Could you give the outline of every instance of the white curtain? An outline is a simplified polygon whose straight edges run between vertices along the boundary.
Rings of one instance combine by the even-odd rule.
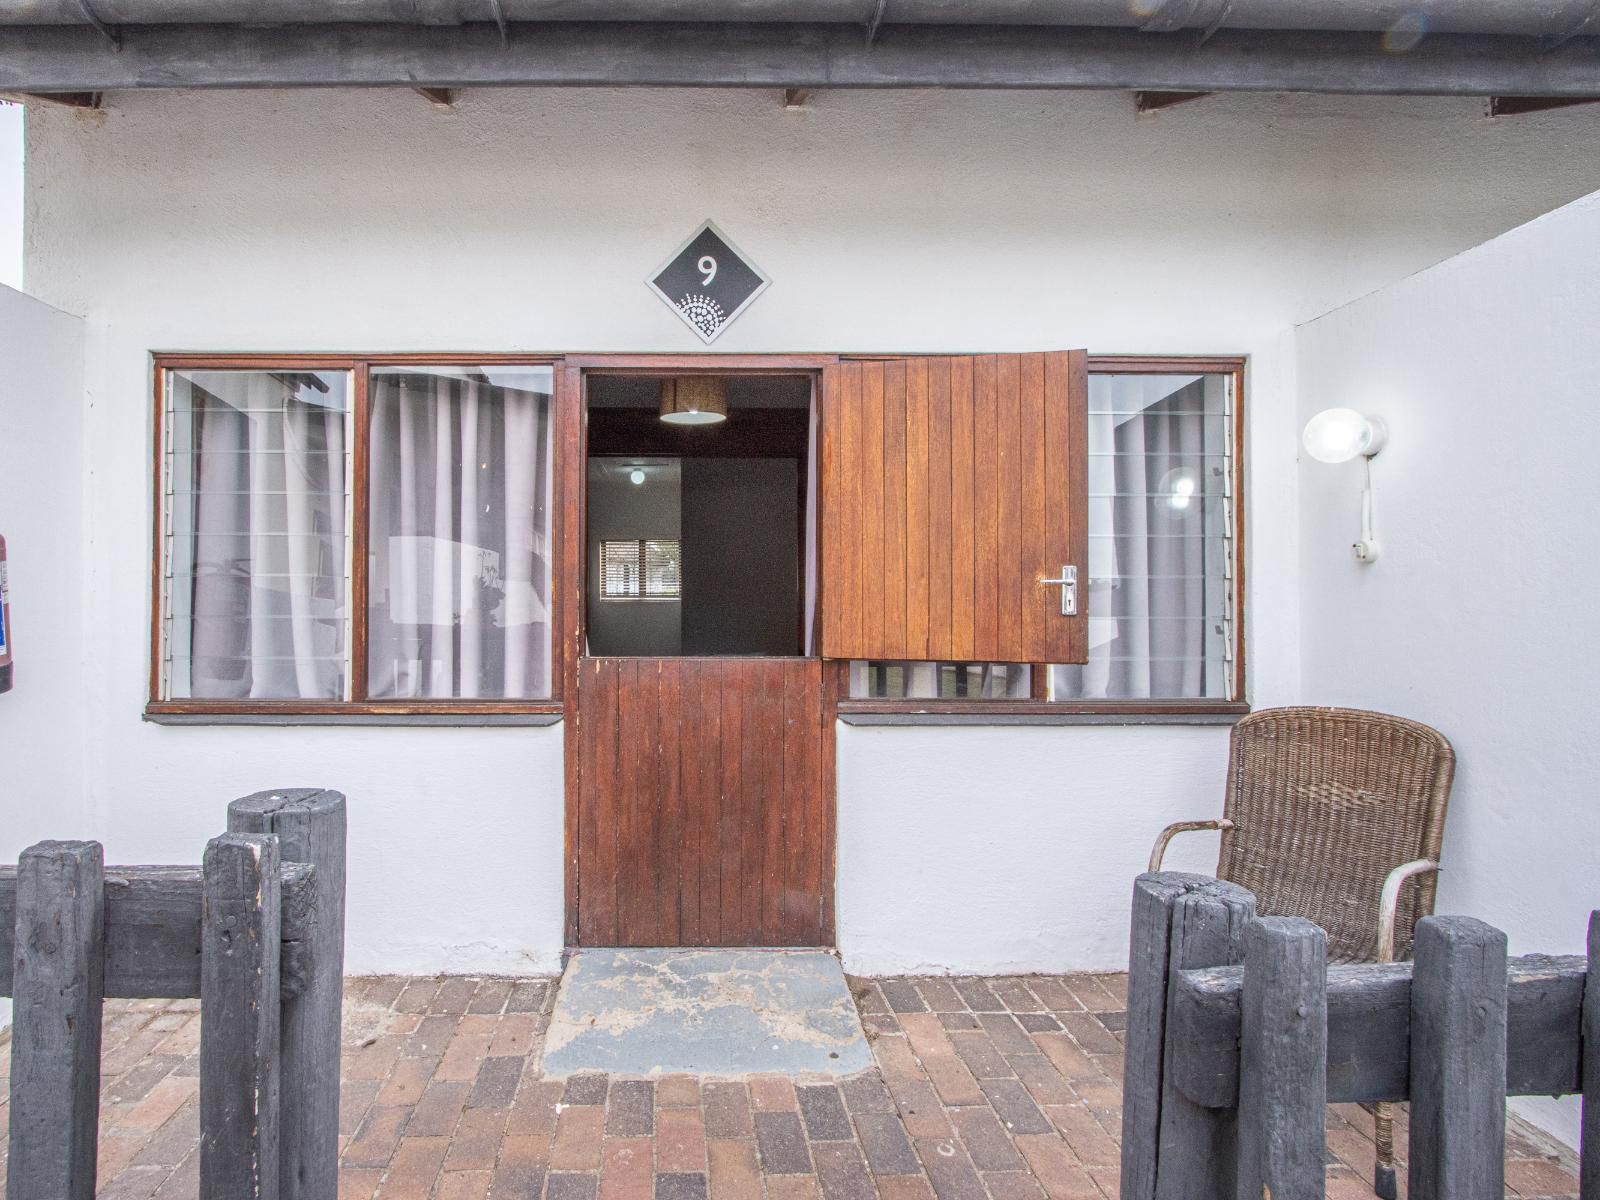
[[[521,388],[502,387],[466,371],[454,375],[392,371],[373,373],[370,406],[370,533],[368,694],[373,698],[539,698],[550,694],[549,557],[549,394]]]
[[[1220,445],[1207,446],[1208,432],[1219,427],[1220,412],[1209,412],[1207,381],[1197,377],[1154,403],[1145,403],[1151,377],[1115,376],[1092,379],[1090,427],[1089,664],[1054,669],[1054,695],[1059,699],[1194,699],[1215,694],[1221,674],[1207,659],[1207,575],[1219,570]]]
[[[174,565],[173,591],[188,588],[187,621],[172,628],[171,695],[214,699],[341,699],[344,693],[346,456],[344,376],[239,371],[175,377],[175,455],[174,472],[173,514],[191,516],[187,550]],[[186,634],[190,653],[181,653]]]

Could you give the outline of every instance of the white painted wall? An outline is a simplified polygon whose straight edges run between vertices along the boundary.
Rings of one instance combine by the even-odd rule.
[[[1251,662],[1258,703],[1299,696],[1292,326],[1600,186],[1600,114],[1579,110],[1490,124],[1471,102],[1221,96],[1143,121],[1124,94],[824,93],[792,113],[770,92],[479,91],[443,114],[398,91],[115,95],[104,114],[30,111],[28,274],[40,296],[89,314],[91,526],[86,633],[91,647],[89,791],[108,844],[120,858],[192,858],[220,824],[223,801],[249,787],[310,782],[346,788],[354,815],[350,962],[357,968],[553,969],[560,944],[560,731],[169,729],[140,722],[146,665],[151,350],[466,349],[692,350],[699,344],[641,281],[707,215],[771,274],[775,284],[717,343],[721,351],[1031,349],[1250,353]],[[1122,959],[1128,883],[1156,829],[1171,816],[1218,811],[1224,729],[845,730],[841,738],[841,946],[855,971],[913,963],[959,970],[1116,966]],[[1041,932],[987,947],[1007,911]],[[958,912],[950,891],[981,886],[990,898]]]
[[[81,634],[85,477],[83,467],[83,321],[0,285],[0,362],[5,363],[5,383],[0,389],[0,536],[6,538],[10,587],[15,687],[0,696],[0,862],[14,862],[22,849],[44,838],[94,837],[84,796],[83,648]],[[0,1000],[0,1027],[9,1020],[9,1001]]]
[[[23,239],[23,150],[24,110],[21,105],[0,102],[0,285],[18,289],[22,288]]]
[[[1382,560],[1363,568],[1349,554],[1358,519],[1359,468],[1301,462],[1302,689],[1308,701],[1378,708],[1428,721],[1450,737],[1460,758],[1446,834],[1438,909],[1481,917],[1509,933],[1511,953],[1583,953],[1589,911],[1600,907],[1600,808],[1595,805],[1600,753],[1589,711],[1600,661],[1593,605],[1600,582],[1600,469],[1600,336],[1600,198],[1598,193],[1309,324],[1298,336],[1301,418],[1338,404],[1381,415],[1391,426],[1390,443],[1373,462]],[[1540,1121],[1576,1143],[1577,1107],[1545,1101],[1534,1107]]]

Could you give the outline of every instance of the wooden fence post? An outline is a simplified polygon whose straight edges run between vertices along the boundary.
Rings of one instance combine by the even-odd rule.
[[[1428,917],[1416,925],[1411,1003],[1409,1200],[1501,1200],[1504,1195],[1504,1156],[1507,1023],[1507,939],[1501,931],[1471,917]]]
[[[1587,970],[1581,1010],[1581,1035],[1582,1057],[1581,1066],[1582,1110],[1580,1137],[1580,1200],[1600,1200],[1600,911],[1591,913],[1587,935]]]
[[[311,863],[315,870],[316,918],[308,952],[310,975],[303,992],[284,1000],[282,1021],[280,1183],[283,1200],[332,1200],[338,1192],[338,1141],[346,863],[346,802],[342,793],[321,789],[277,789],[239,798],[228,805],[228,830],[237,834],[277,834],[284,862]]]
[[[104,958],[104,875],[102,846],[96,842],[44,841],[24,850],[19,860],[15,917],[14,994],[7,1184],[8,1200],[93,1200],[96,1185]]]
[[[1132,907],[1125,1048],[1120,1187],[1123,1200],[1154,1200],[1160,1123],[1160,1102],[1173,908],[1181,895],[1206,882],[1206,877],[1172,872],[1142,874],[1134,882]]]
[[[201,969],[200,1200],[279,1200],[279,1169],[280,857],[276,837],[224,834],[207,844],[203,862],[202,940]]]
[[[1246,932],[1242,991],[1236,1196],[1241,1200],[1322,1200],[1326,1192],[1327,1017],[1327,939],[1324,930],[1308,920],[1270,916],[1252,921]]]
[[[1175,1047],[1170,1037],[1164,1046],[1161,1084],[1159,1136],[1156,1158],[1156,1200],[1213,1200],[1233,1194],[1237,1109],[1208,1109],[1187,1098],[1176,1085],[1173,1069]],[[1179,971],[1236,964],[1242,960],[1244,931],[1255,915],[1255,896],[1245,888],[1219,880],[1208,880],[1176,899],[1173,909],[1168,968],[1168,1005],[1174,993],[1176,976]]]

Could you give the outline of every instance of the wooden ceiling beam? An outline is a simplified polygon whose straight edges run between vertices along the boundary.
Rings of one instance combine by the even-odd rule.
[[[1140,114],[1152,113],[1207,97],[1214,93],[1203,91],[1163,91],[1141,90],[1134,93],[1136,112]]]
[[[60,106],[88,110],[96,110],[102,107],[103,93],[96,91],[82,91],[80,92],[10,92],[0,95],[0,99],[23,103],[32,100],[45,102]]]
[[[455,96],[454,91],[448,88],[428,87],[416,87],[412,89],[437,108],[446,109],[453,107]]]
[[[152,88],[415,86],[420,77],[437,86],[592,86],[812,88],[1050,88],[1181,92],[1300,92],[1334,94],[1501,96],[1531,95],[1600,96],[1600,37],[1578,36],[1547,52],[1536,38],[1431,34],[1406,53],[1387,53],[1370,34],[1222,29],[1201,45],[1182,35],[1113,28],[896,25],[868,48],[858,26],[609,22],[512,24],[505,42],[494,24],[478,20],[458,26],[356,25],[314,26],[124,25],[118,52],[88,26],[5,26],[0,41],[0,91],[57,93]]]
[[[785,109],[797,110],[803,107],[811,97],[811,90],[803,88],[788,88],[784,90],[783,101]]]
[[[1510,96],[1490,96],[1488,104],[1488,116],[1493,117],[1513,116],[1596,103],[1598,98],[1590,97]]]

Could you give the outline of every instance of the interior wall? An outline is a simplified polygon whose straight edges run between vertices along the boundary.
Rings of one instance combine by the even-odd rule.
[[[682,501],[683,555],[683,653],[691,655],[754,654],[790,656],[800,652],[801,626],[798,465],[794,459],[701,459],[684,460]]]
[[[670,470],[652,466],[645,484],[637,485],[590,462],[587,521],[588,531],[588,624],[589,652],[598,655],[639,656],[673,656],[682,652],[683,605],[679,599],[641,600],[608,600],[603,597],[600,564],[600,542],[615,539],[679,539],[682,534],[683,489],[681,468],[675,462]]]
[[[85,791],[83,702],[85,685],[81,586],[84,555],[84,458],[83,321],[0,285],[0,359],[5,365],[5,386],[0,389],[0,534],[6,541],[15,686],[0,696],[0,863],[14,864],[23,849],[43,839],[98,837]],[[0,998],[0,1027],[9,1021],[10,1002]]]
[[[1300,420],[1333,406],[1355,407],[1389,423],[1389,443],[1373,461],[1380,560],[1362,567],[1349,550],[1359,528],[1360,466],[1301,461],[1302,687],[1307,702],[1376,708],[1428,722],[1452,739],[1459,762],[1446,830],[1437,910],[1476,916],[1508,932],[1511,953],[1583,953],[1589,913],[1600,906],[1593,848],[1600,843],[1600,809],[1593,803],[1600,754],[1588,708],[1597,664],[1593,597],[1600,584],[1600,477],[1597,472],[1600,299],[1600,196],[1596,194],[1306,325],[1299,332]],[[1576,1139],[1577,1104],[1535,1103],[1539,1119]]]
[[[124,861],[193,861],[239,791],[305,782],[345,788],[352,801],[350,963],[359,969],[555,970],[562,940],[561,729],[166,728],[140,721],[149,652],[151,351],[541,349],[701,352],[702,344],[642,281],[708,215],[774,280],[714,346],[718,352],[1030,350],[1082,346],[1101,352],[1248,354],[1250,695],[1260,705],[1300,696],[1293,326],[1600,186],[1600,110],[1579,109],[1485,122],[1479,100],[1225,95],[1138,119],[1126,93],[820,92],[794,113],[760,90],[466,89],[445,113],[398,89],[299,92],[121,92],[96,114],[30,107],[27,276],[39,296],[87,317],[89,528],[83,627],[91,664],[81,710],[93,732],[84,771],[110,851]],[[1003,956],[1019,970],[1118,965],[1125,951],[1128,886],[1148,842],[1167,818],[1219,812],[1226,729],[1086,728],[844,730],[840,746],[840,944],[852,971],[885,969],[902,943],[931,968],[981,971],[995,962],[970,935],[944,937],[949,880],[912,857],[916,843],[944,848],[927,860],[993,874],[992,922],[1039,910],[1033,888],[1049,883],[1050,923]],[[1018,836],[982,863],[955,862],[959,846],[984,843],[998,809]],[[1073,838],[1035,836],[1023,798]],[[899,783],[932,749],[948,769]]]

